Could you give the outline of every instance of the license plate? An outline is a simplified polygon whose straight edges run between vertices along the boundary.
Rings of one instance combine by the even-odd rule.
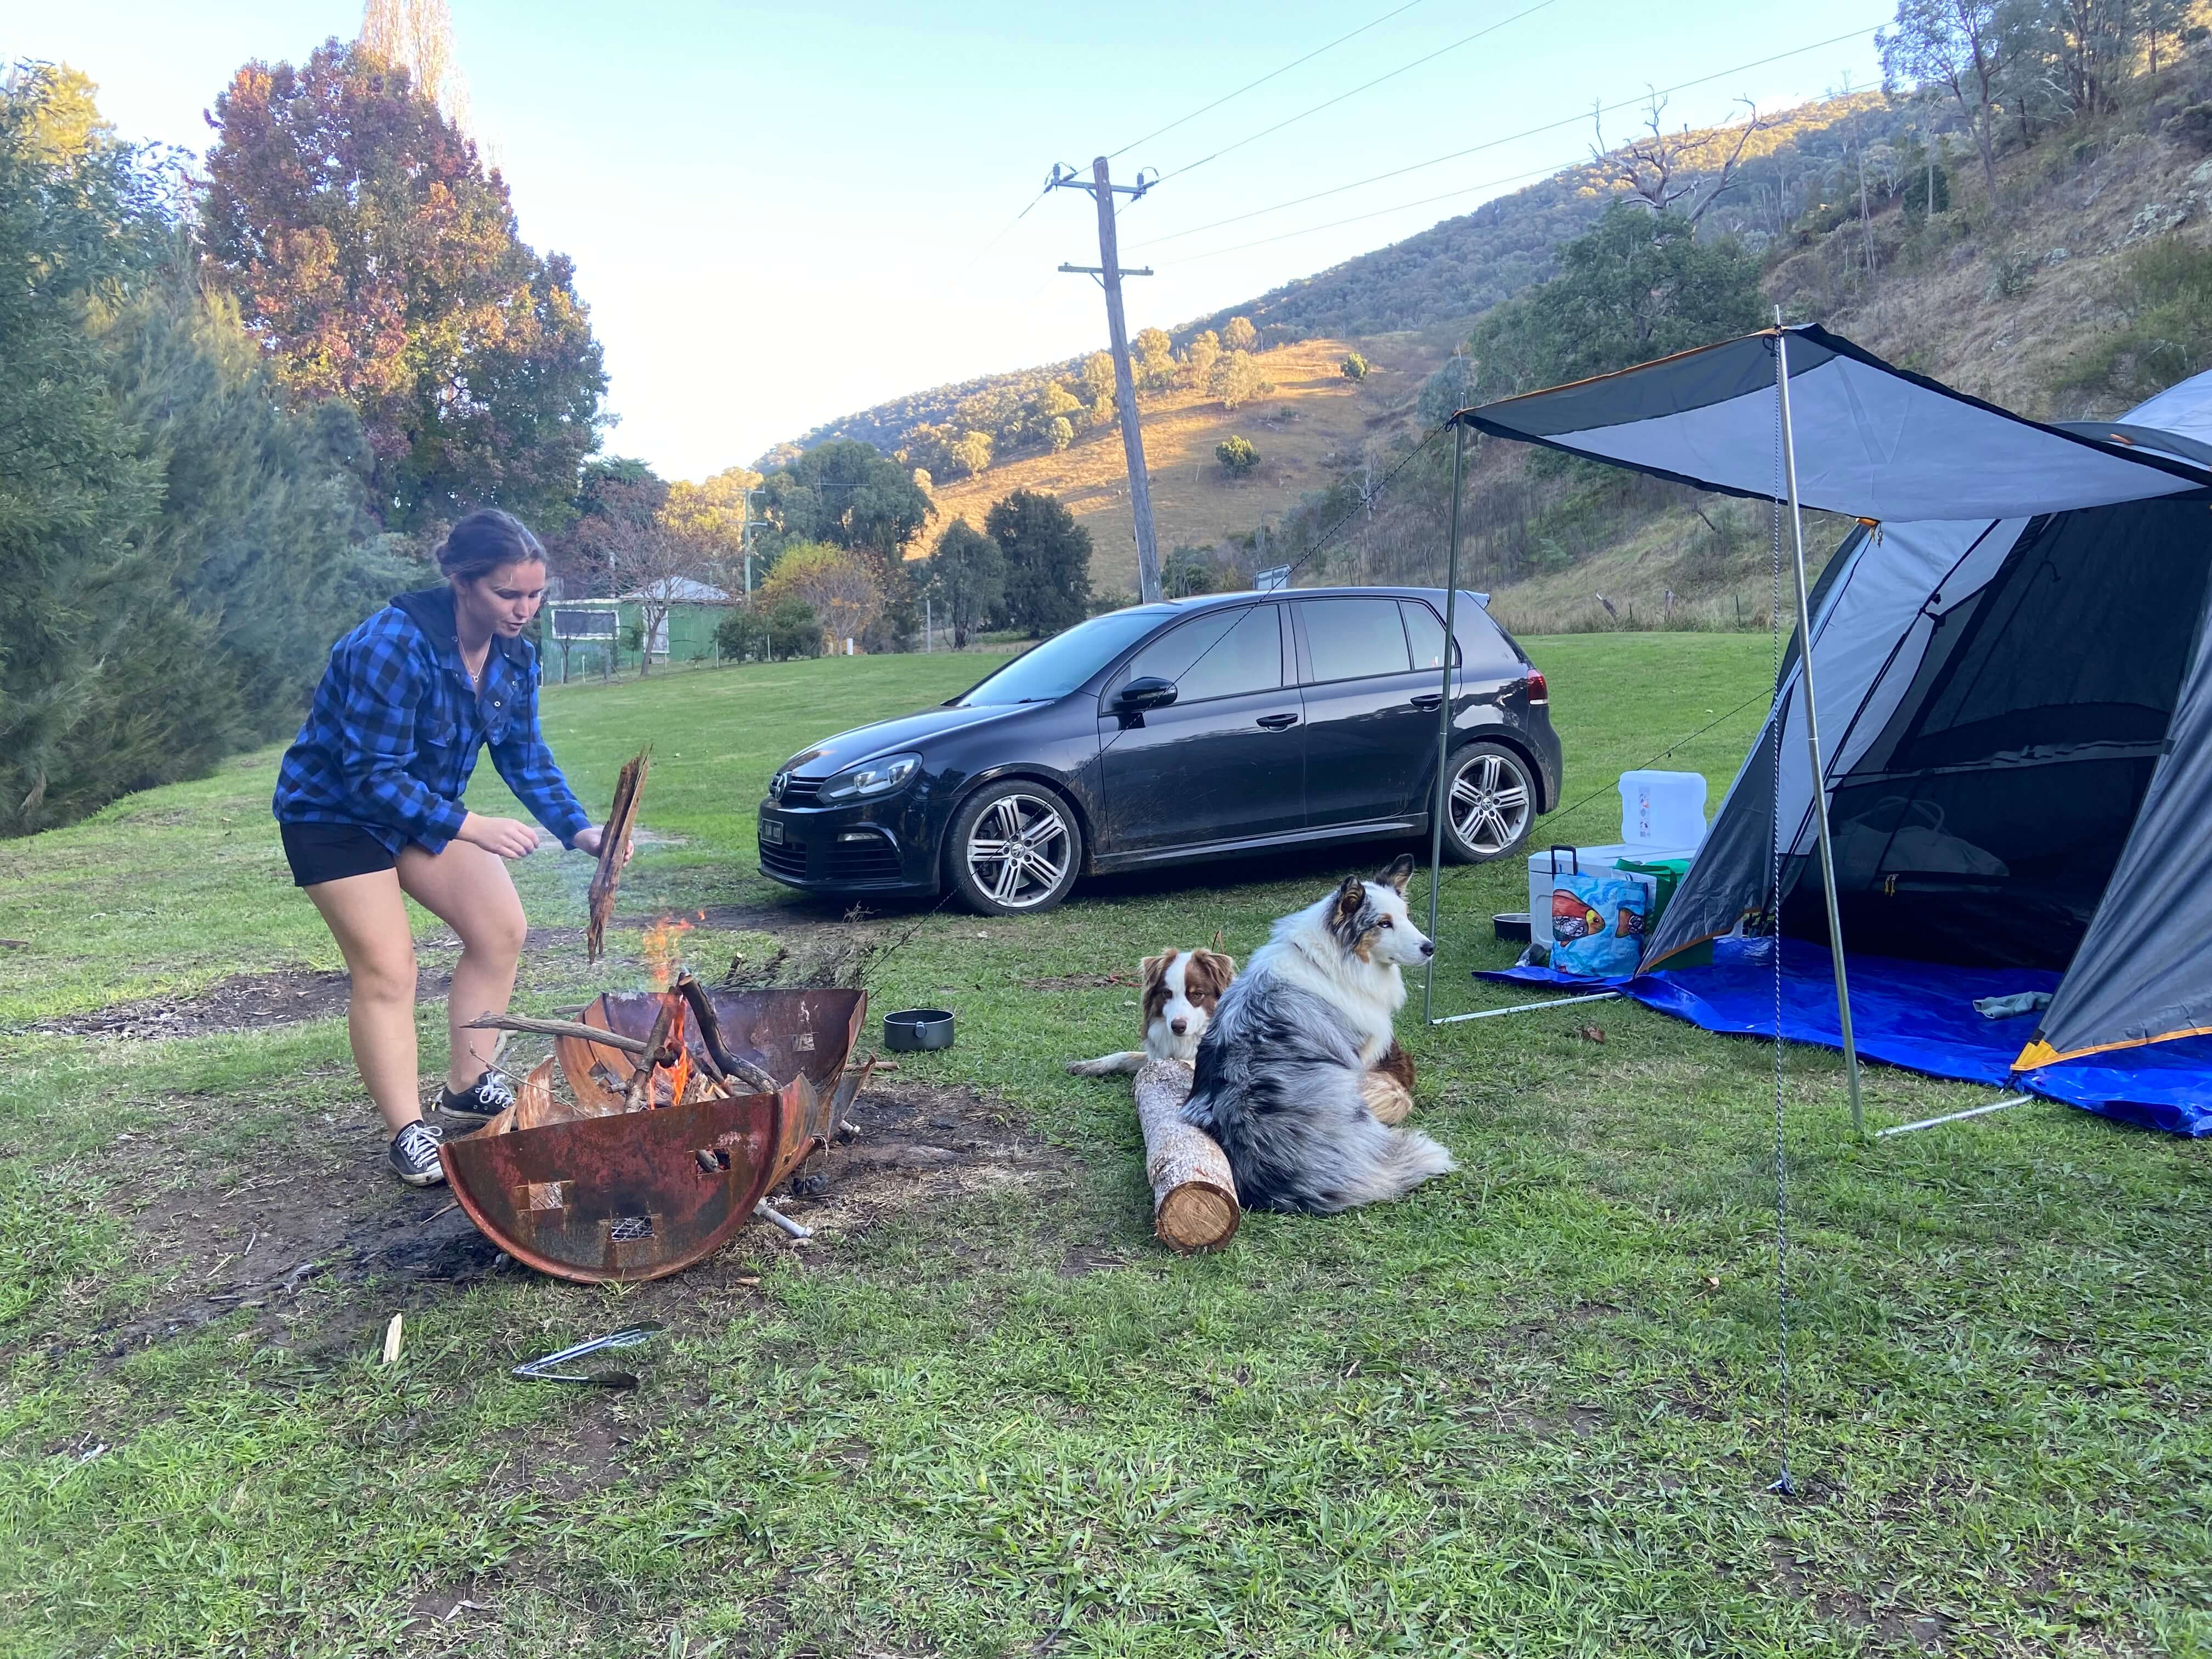
[[[763,818],[759,822],[760,839],[765,843],[780,845],[785,842],[784,826],[778,821]]]

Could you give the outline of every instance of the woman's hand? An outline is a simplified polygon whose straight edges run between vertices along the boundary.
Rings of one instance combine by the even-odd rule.
[[[578,832],[571,844],[577,850],[595,857],[599,856],[603,846],[604,830],[599,826],[589,826]],[[617,868],[625,867],[634,852],[634,842],[625,844]]]
[[[516,860],[532,853],[538,846],[537,830],[522,822],[509,818],[487,817],[469,811],[465,817],[457,838],[474,844],[504,859]]]

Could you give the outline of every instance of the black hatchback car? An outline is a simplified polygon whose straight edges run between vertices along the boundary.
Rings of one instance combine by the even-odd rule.
[[[1034,647],[939,708],[845,732],[799,752],[776,772],[758,816],[762,872],[797,888],[829,892],[935,896],[949,881],[969,908],[989,915],[1034,912],[1060,902],[1081,875],[1248,854],[1320,842],[1427,835],[1438,740],[1444,629],[1443,590],[1364,587],[1215,595],[1133,607],[1094,617]],[[1452,692],[1447,855],[1462,862],[1499,858],[1523,844],[1537,815],[1557,805],[1561,761],[1543,677],[1471,593],[1455,607],[1458,665]]]

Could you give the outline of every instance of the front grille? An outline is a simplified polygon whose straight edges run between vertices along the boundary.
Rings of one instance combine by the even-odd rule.
[[[777,804],[787,806],[811,806],[818,803],[824,780],[811,780],[787,777],[781,794]]]
[[[835,842],[824,851],[829,878],[850,881],[896,881],[902,874],[897,852],[888,838],[871,834],[863,842]]]
[[[758,843],[759,860],[763,872],[772,876],[803,879],[807,874],[807,849],[803,844],[768,842],[764,840]]]

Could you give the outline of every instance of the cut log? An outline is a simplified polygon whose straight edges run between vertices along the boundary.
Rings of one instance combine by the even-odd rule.
[[[1192,1087],[1193,1068],[1179,1060],[1148,1061],[1134,1077],[1134,1097],[1147,1151],[1146,1175],[1155,1198],[1155,1234],[1172,1249],[1186,1254],[1221,1248],[1231,1238],[1241,1222],[1241,1212],[1233,1174],[1219,1146],[1202,1131],[1183,1121],[1179,1115]]]
[[[649,744],[623,767],[617,780],[607,822],[604,827],[597,866],[587,890],[587,961],[596,963],[603,954],[605,929],[612,912],[616,891],[641,799],[651,751]]]

